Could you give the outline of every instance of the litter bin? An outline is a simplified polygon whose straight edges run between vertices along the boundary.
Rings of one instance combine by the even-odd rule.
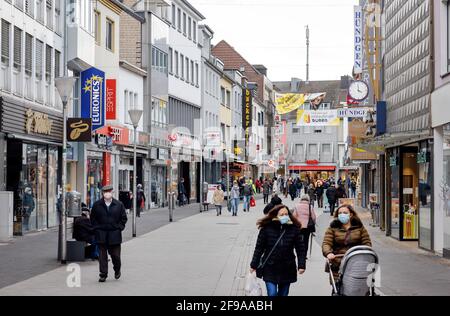
[[[66,193],[66,204],[67,216],[72,218],[81,217],[82,210],[81,209],[81,194],[75,191],[71,191]]]

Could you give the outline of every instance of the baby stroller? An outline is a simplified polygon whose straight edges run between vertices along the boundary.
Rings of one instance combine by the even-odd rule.
[[[331,281],[333,288],[333,296],[378,296],[375,292],[375,273],[377,269],[379,260],[377,255],[371,247],[365,246],[359,246],[349,249],[345,255],[336,257],[343,257],[340,268],[338,280],[337,278],[336,280],[331,269],[332,263],[328,260]]]

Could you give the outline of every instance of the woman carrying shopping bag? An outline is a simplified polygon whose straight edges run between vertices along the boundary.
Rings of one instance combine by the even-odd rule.
[[[259,220],[257,224],[260,230],[251,264],[250,274],[256,272],[258,277],[263,279],[266,284],[267,292],[269,297],[280,296],[289,296],[290,285],[297,282],[297,273],[301,275],[306,271],[306,253],[301,231],[301,224],[284,205],[279,205],[271,210],[267,216]],[[297,256],[297,264],[296,259],[295,252]]]

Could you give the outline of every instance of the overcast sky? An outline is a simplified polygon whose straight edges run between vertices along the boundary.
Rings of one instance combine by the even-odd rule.
[[[305,26],[309,24],[311,37],[310,56],[310,80],[328,80],[339,79],[341,75],[351,74],[353,63],[353,6],[357,4],[358,0],[189,0],[207,19],[203,22],[210,26],[215,33],[213,42],[214,44],[223,39],[230,43],[252,64],[264,64],[269,70],[269,78],[273,81],[290,80],[291,76],[306,79],[306,49]]]

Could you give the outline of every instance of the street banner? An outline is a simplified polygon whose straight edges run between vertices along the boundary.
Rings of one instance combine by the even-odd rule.
[[[93,67],[81,73],[81,114],[82,118],[92,118],[92,130],[95,131],[105,125],[105,73]]]
[[[298,110],[297,117],[297,126],[302,126],[306,127],[313,126],[340,126],[340,120],[337,114],[337,110],[326,110],[314,111]]]
[[[117,119],[116,94],[117,84],[116,79],[107,79],[106,82],[106,120],[115,120]]]
[[[67,121],[67,142],[91,142],[92,138],[91,119],[75,118],[69,118]]]
[[[276,101],[276,108],[279,115],[284,115],[297,110],[304,105],[309,103],[312,110],[318,110],[320,106],[326,97],[326,93],[311,93],[303,94],[287,93],[289,94],[284,94],[278,97]]]
[[[355,6],[354,9],[354,68],[353,70],[354,74],[362,74],[363,66],[363,14],[361,6]]]

